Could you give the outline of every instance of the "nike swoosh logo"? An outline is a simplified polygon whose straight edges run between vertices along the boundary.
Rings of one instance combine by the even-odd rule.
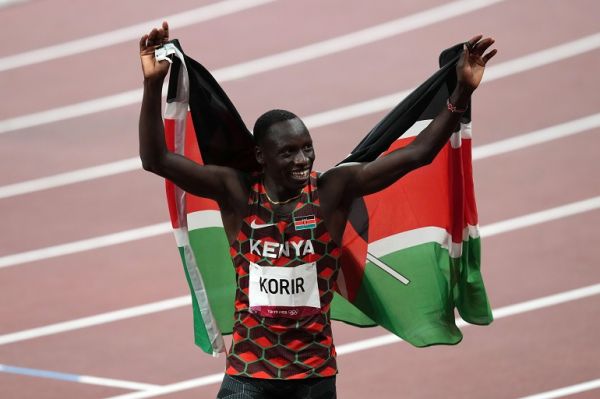
[[[255,219],[251,223],[251,228],[254,229],[258,229],[267,227],[275,225],[275,223],[263,224],[257,224]]]

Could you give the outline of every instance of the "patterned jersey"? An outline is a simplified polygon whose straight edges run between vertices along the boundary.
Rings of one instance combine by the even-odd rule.
[[[333,376],[337,371],[330,319],[330,308],[337,274],[340,249],[331,238],[322,219],[316,184],[317,175],[313,172],[293,212],[288,214],[277,214],[265,196],[265,189],[259,176],[255,177],[248,203],[248,209],[240,231],[230,250],[236,272],[235,318],[231,350],[227,357],[226,374],[267,379],[296,379]],[[277,290],[285,296],[304,295],[301,299],[302,303],[285,303],[291,306],[263,306],[262,300]],[[312,294],[307,293],[311,286],[316,288]],[[313,273],[314,282],[309,275],[301,273]],[[289,279],[283,278],[290,275],[297,276]]]

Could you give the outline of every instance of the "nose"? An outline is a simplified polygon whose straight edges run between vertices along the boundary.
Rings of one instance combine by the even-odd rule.
[[[304,166],[308,165],[309,160],[304,151],[300,150],[295,155],[293,160],[295,165],[298,166]]]

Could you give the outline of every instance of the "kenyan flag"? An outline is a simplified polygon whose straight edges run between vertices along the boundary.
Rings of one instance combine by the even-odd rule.
[[[380,325],[416,346],[458,343],[462,337],[454,322],[454,308],[458,310],[465,321],[476,324],[490,324],[492,317],[480,271],[480,244],[471,168],[471,123],[469,111],[451,139],[432,164],[410,173],[382,192],[355,200],[343,240],[342,268],[338,282],[338,292],[332,307],[332,318],[360,326]],[[219,85],[201,65],[181,52],[178,42],[164,46],[165,54],[174,54],[165,117],[166,138],[170,149],[201,163],[225,165],[249,172],[259,170],[253,155],[253,140],[235,108]],[[196,344],[206,352],[214,354],[225,350],[222,334],[232,333],[235,275],[217,204],[213,201],[191,196],[167,181],[167,195],[171,219],[192,296]],[[370,132],[344,162],[368,161],[409,143],[443,107],[454,85],[454,71],[460,46],[442,52],[439,70],[405,99]],[[309,224],[311,220],[298,220],[298,227]]]
[[[431,164],[412,172],[384,191],[356,201],[344,238],[344,251],[342,259],[342,272],[338,285],[343,296],[377,323],[416,346],[457,343],[463,338],[455,324],[454,307],[458,309],[464,320],[476,324],[490,324],[492,317],[480,272],[480,242],[472,184],[470,124],[464,124]],[[414,139],[409,132],[390,147],[390,151],[408,144]]]

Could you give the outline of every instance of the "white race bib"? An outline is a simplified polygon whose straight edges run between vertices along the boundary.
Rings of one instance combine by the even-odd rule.
[[[316,263],[312,262],[293,267],[283,267],[261,266],[250,262],[249,289],[249,299],[250,311],[263,317],[283,317],[297,319],[320,313],[320,299],[317,281]]]

